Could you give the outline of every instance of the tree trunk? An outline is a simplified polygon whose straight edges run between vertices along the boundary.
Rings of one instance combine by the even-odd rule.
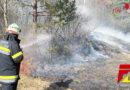
[[[33,32],[36,32],[37,28],[36,26],[37,22],[37,0],[34,0],[33,11]]]
[[[5,27],[9,26],[8,25],[7,14],[7,0],[4,0],[4,17]]]
[[[86,0],[84,0],[84,6],[86,4]]]

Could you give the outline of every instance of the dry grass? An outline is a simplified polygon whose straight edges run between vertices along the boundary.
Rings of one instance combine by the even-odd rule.
[[[32,78],[22,74],[21,77],[21,78],[18,85],[18,90],[43,90],[48,87],[49,87],[49,83],[45,81],[44,81],[40,78]]]

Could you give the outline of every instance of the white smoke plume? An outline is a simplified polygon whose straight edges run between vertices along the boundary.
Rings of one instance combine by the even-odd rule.
[[[114,29],[112,26],[108,26],[105,22],[107,21],[105,20],[107,19],[103,20],[105,18],[110,18],[109,17],[109,15],[108,15],[105,17],[104,16],[104,14],[101,15],[99,11],[95,12],[96,10],[94,10],[100,8],[102,6],[98,5],[98,2],[96,5],[96,2],[92,4],[92,2],[95,0],[85,0],[86,2],[87,3],[83,3],[83,1],[80,1],[80,5],[78,1],[77,5],[78,9],[77,11],[78,15],[80,13],[81,16],[85,18],[91,18],[87,23],[83,23],[82,25],[82,29],[87,32],[88,30],[92,30],[92,33],[89,35],[92,35],[95,39],[106,43],[110,45],[119,47],[121,50],[125,51],[130,52],[130,47],[129,49],[130,41],[130,33],[124,33],[123,30]],[[95,5],[95,8],[95,9],[93,7],[88,7],[91,5]],[[109,14],[110,13],[112,12],[105,12]],[[101,0],[96,0],[99,1],[101,2]],[[103,18],[102,20],[101,18],[103,17]],[[112,21],[111,23],[113,24]],[[103,11],[101,12],[103,13]]]

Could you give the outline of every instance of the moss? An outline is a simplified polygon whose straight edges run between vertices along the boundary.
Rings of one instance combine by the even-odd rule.
[[[59,50],[59,46],[57,45],[56,45],[47,51],[49,51],[50,54],[51,52],[51,55],[54,55],[55,52]]]
[[[111,49],[113,50],[111,51],[120,52],[120,47],[118,46],[116,46]]]

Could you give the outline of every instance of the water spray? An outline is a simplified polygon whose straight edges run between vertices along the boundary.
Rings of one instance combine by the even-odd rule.
[[[28,41],[30,42],[26,44],[22,44],[21,47],[21,48],[25,48],[24,49],[39,43],[42,43],[48,40],[50,40],[50,38],[48,34],[43,34],[45,35],[39,35],[36,40],[30,41],[32,42]]]

